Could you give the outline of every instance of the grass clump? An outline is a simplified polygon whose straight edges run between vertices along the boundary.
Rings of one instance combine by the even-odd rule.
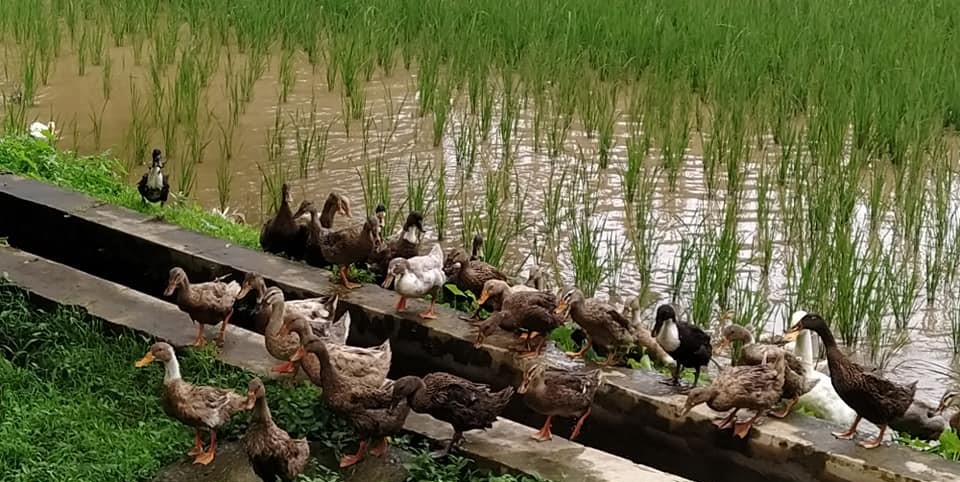
[[[216,214],[205,211],[197,205],[189,202],[173,202],[162,208],[157,205],[143,203],[135,186],[124,182],[125,170],[121,162],[103,155],[81,157],[59,152],[46,142],[23,136],[13,136],[0,139],[0,172],[8,172],[84,193],[102,201],[137,211],[197,232],[219,238],[248,248],[259,249],[259,232],[253,227],[234,223]]]
[[[5,328],[0,334],[0,421],[0,456],[5,480],[24,482],[59,480],[122,482],[149,480],[164,466],[181,459],[192,444],[191,429],[163,414],[159,398],[162,388],[162,368],[158,365],[136,370],[132,364],[146,352],[152,340],[129,330],[112,328],[72,307],[45,311],[32,306],[22,290],[0,283],[0,322]],[[311,384],[291,385],[265,380],[274,419],[294,437],[305,437],[339,453],[356,440],[348,422],[335,416],[319,400],[319,389]],[[492,475],[477,470],[470,459],[454,455],[443,461],[431,458],[423,441],[413,442],[402,436],[397,444],[419,455],[407,466],[410,481],[469,480],[479,482],[531,482],[538,479],[526,476]],[[252,374],[218,362],[211,347],[177,353],[184,377],[193,383],[231,388],[243,394]],[[249,412],[236,415],[228,426],[217,433],[222,440],[237,440],[247,429]],[[314,480],[340,481],[337,473],[328,471]]]

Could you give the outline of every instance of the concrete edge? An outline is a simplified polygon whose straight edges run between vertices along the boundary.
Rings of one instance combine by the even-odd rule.
[[[63,265],[10,247],[2,247],[0,251],[0,270],[10,282],[34,296],[55,304],[82,308],[89,314],[110,324],[122,326],[153,337],[165,340],[178,347],[188,346],[193,340],[196,325],[174,305]],[[636,464],[625,459],[559,438],[546,443],[538,443],[530,439],[531,428],[499,417],[492,430],[468,432],[461,450],[469,456],[503,471],[528,473],[556,481],[574,481],[595,482],[631,480],[682,482],[686,479]],[[218,356],[223,362],[267,378],[277,378],[269,370],[277,362],[265,350],[262,336],[244,329],[228,325],[224,346]],[[405,430],[436,443],[452,436],[451,427],[426,415],[412,413],[405,424]],[[216,327],[206,327],[211,333]]]

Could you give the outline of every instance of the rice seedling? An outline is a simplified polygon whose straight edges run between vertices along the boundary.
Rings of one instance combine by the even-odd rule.
[[[91,123],[91,134],[93,138],[94,149],[98,151],[101,149],[101,143],[103,123],[104,114],[108,103],[104,102],[101,107],[98,113],[91,104],[91,111],[88,115]]]
[[[144,108],[136,83],[131,79],[130,86],[130,124],[126,134],[128,152],[130,153],[130,163],[139,163],[146,158],[150,133],[150,127],[147,122],[148,118],[140,114]]]
[[[296,79],[294,67],[294,51],[285,49],[282,51],[279,66],[280,90],[279,96],[282,103],[287,103],[289,93],[292,89]]]
[[[434,225],[437,231],[437,235],[438,241],[444,241],[449,213],[448,198],[446,180],[446,164],[443,158],[440,157],[435,188],[435,196],[433,202]]]
[[[407,195],[406,202],[409,210],[419,212],[422,216],[427,216],[430,206],[430,199],[428,199],[428,193],[433,174],[433,166],[429,163],[421,163],[419,157],[413,156],[408,160],[407,171]]]
[[[233,151],[233,141],[236,129],[236,124],[229,123],[226,128],[218,119],[217,125],[221,135],[218,139],[221,154],[217,166],[217,185],[218,205],[221,211],[227,210],[230,199],[230,189],[232,182],[234,172],[231,166],[234,156]]]

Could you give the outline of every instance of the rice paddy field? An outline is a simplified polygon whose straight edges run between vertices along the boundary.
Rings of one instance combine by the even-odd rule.
[[[520,276],[535,263],[548,270],[551,285],[571,285],[618,302],[636,294],[651,302],[674,301],[697,324],[715,327],[723,312],[762,335],[780,333],[794,308],[822,312],[847,347],[897,380],[920,380],[921,397],[934,402],[951,382],[960,345],[958,179],[956,126],[960,121],[960,7],[949,1],[840,2],[735,0],[659,2],[624,0],[276,0],[268,4],[254,0],[5,0],[0,3],[0,125],[6,134],[21,132],[33,121],[55,121],[57,148],[82,154],[108,152],[120,160],[131,183],[141,176],[151,148],[162,148],[179,201],[242,215],[255,227],[274,210],[282,182],[295,186],[296,202],[338,190],[348,195],[358,213],[384,202],[390,233],[410,208],[425,212],[430,237],[452,247],[484,234],[486,259]]]

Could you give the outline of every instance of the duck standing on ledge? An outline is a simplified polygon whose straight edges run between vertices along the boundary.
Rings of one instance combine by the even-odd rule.
[[[423,377],[407,376],[400,378],[393,384],[394,404],[398,404],[403,393],[407,393],[407,400],[412,411],[428,414],[437,419],[448,423],[454,428],[454,435],[446,447],[434,455],[445,456],[461,439],[465,431],[490,428],[509,402],[515,391],[513,387],[509,386],[495,393],[488,385],[475,383],[452,374],[441,372],[434,372]]]
[[[169,178],[162,171],[163,165],[161,157],[161,151],[158,149],[153,149],[151,166],[147,172],[143,174],[138,184],[138,190],[141,195],[143,203],[150,202],[154,203],[158,202],[163,206],[167,200],[169,195]]]
[[[203,325],[212,325],[221,324],[218,341],[222,344],[226,327],[233,312],[233,306],[237,296],[241,290],[241,285],[234,281],[227,283],[217,280],[201,283],[191,284],[185,271],[179,267],[174,267],[169,271],[168,284],[163,294],[167,297],[176,295],[175,302],[180,309],[188,314],[198,325],[198,334],[193,346],[202,346],[205,342]]]
[[[794,340],[802,329],[811,330],[819,335],[825,347],[832,384],[840,398],[858,414],[848,431],[832,433],[838,439],[851,440],[856,436],[858,424],[863,417],[880,428],[880,432],[874,440],[858,443],[865,448],[874,448],[880,445],[888,424],[895,419],[902,416],[912,404],[916,389],[917,381],[905,386],[894,383],[873,372],[868,372],[860,365],[851,361],[842,353],[825,321],[819,314],[807,313],[801,320],[787,331],[784,338],[789,341]]]
[[[687,322],[677,321],[675,311],[672,306],[665,304],[657,308],[655,324],[652,333],[660,345],[676,362],[672,379],[673,385],[679,385],[680,374],[683,367],[692,367],[695,371],[693,387],[697,385],[702,367],[708,364],[712,356],[711,337],[700,328]]]

